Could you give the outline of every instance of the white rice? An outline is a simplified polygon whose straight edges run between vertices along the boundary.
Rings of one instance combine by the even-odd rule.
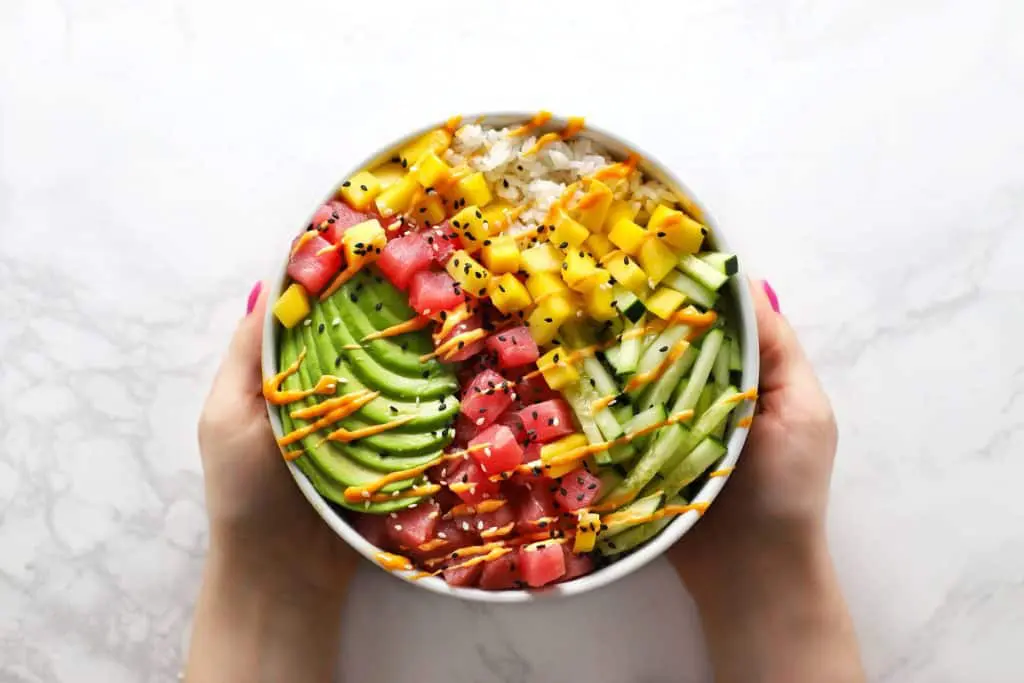
[[[544,219],[552,203],[560,197],[569,185],[616,161],[602,146],[586,138],[577,136],[567,141],[556,141],[548,144],[535,154],[524,156],[523,152],[537,143],[538,135],[515,137],[510,135],[512,128],[496,129],[468,123],[456,132],[451,148],[446,151],[445,160],[452,165],[466,164],[475,170],[482,171],[494,195],[514,205],[526,204],[530,206],[508,230],[512,234],[533,228]],[[630,174],[628,182],[618,183],[614,190],[615,199],[629,201],[635,210],[650,213],[659,203],[674,204],[676,196],[662,183],[646,178],[641,171]]]

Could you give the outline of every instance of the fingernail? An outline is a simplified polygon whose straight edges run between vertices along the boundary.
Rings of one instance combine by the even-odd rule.
[[[781,312],[777,295],[769,283],[765,279],[762,283],[764,290],[770,302],[772,309],[777,313]]]
[[[252,288],[248,297],[246,315],[249,315],[253,310],[259,297],[262,287],[262,281],[257,281]]]

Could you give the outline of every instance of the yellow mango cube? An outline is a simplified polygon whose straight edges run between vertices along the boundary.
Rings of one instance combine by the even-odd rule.
[[[475,297],[482,297],[486,295],[491,278],[491,273],[464,250],[458,250],[453,253],[446,266],[446,270],[461,287],[465,293]]]
[[[342,236],[342,245],[347,264],[353,264],[362,261],[375,260],[387,242],[385,231],[383,227],[375,218],[353,226],[346,230]]]
[[[389,187],[406,175],[406,171],[399,163],[389,162],[374,168],[371,172],[378,181],[382,190]]]
[[[637,210],[632,207],[629,203],[623,200],[614,200],[611,204],[606,214],[604,224],[604,231],[608,233],[620,220],[624,219],[633,220],[637,214]]]
[[[451,167],[436,154],[433,152],[429,152],[414,164],[411,170],[422,187],[427,188],[434,188],[446,182],[450,176],[451,172]]]
[[[652,313],[665,321],[685,302],[685,295],[666,287],[659,287],[656,291],[647,298],[644,303],[647,309]]]
[[[572,288],[582,292],[588,291],[596,283],[588,280],[598,272],[598,267],[595,259],[590,253],[579,249],[573,249],[568,252],[562,265],[562,270],[561,274],[564,281]]]
[[[524,269],[531,274],[542,272],[557,272],[561,267],[563,256],[561,252],[553,245],[549,243],[542,243],[535,246],[523,250],[521,254],[521,259]]]
[[[585,312],[592,319],[600,321],[610,320],[617,317],[618,313],[613,305],[613,289],[606,278],[605,282],[599,284],[583,294]],[[606,271],[600,271],[608,278],[610,274]]]
[[[532,299],[525,285],[509,272],[490,279],[489,292],[492,304],[502,313],[506,315],[518,311],[522,311],[532,304]]]
[[[554,225],[550,234],[550,242],[562,250],[566,250],[572,248],[577,248],[583,244],[590,234],[589,230],[578,222],[574,220],[566,213],[563,211],[556,216]]]
[[[386,217],[405,212],[409,207],[414,195],[420,187],[412,175],[407,174],[381,191],[375,199],[376,206],[381,215]]]
[[[573,543],[573,553],[578,554],[591,552],[594,548],[597,538],[597,534],[601,527],[600,514],[592,512],[585,512],[581,510],[577,515],[577,523],[576,532]]]
[[[488,224],[492,235],[499,232],[507,228],[510,222],[511,212],[514,208],[511,204],[503,200],[491,203],[487,208],[483,209],[484,219]]]
[[[635,294],[642,295],[648,291],[647,276],[635,261],[622,251],[616,250],[605,256],[601,261],[602,265],[609,271],[614,279]]]
[[[565,361],[568,353],[563,347],[557,346],[537,360],[537,365],[548,384],[555,391],[579,381],[578,371],[574,365]]]
[[[367,171],[361,171],[343,183],[338,193],[349,205],[360,211],[364,211],[370,208],[374,200],[381,190],[381,185],[378,179],[371,173]]]
[[[682,212],[659,204],[654,211],[648,224],[648,230],[681,253],[697,253],[700,249],[707,231],[705,227]]]
[[[535,302],[539,302],[543,300],[547,297],[556,294],[564,294],[568,292],[568,288],[563,281],[556,273],[548,272],[541,272],[528,275],[526,282],[526,287],[532,298]]]
[[[428,227],[438,225],[444,221],[446,217],[445,209],[441,200],[436,194],[428,194],[422,200],[414,213],[414,217],[418,224]]]
[[[308,316],[310,312],[310,307],[306,291],[300,283],[292,283],[281,295],[274,304],[273,309],[274,315],[284,327],[291,329]]]
[[[562,324],[574,316],[576,308],[573,300],[566,294],[555,294],[538,301],[534,309],[528,317],[527,322],[531,335],[538,345],[547,344],[553,340]]]
[[[601,259],[609,253],[615,250],[615,245],[613,245],[606,235],[598,233],[592,233],[584,243],[584,246],[591,251],[597,259]]]
[[[642,245],[637,258],[641,267],[647,275],[651,286],[655,285],[671,272],[679,260],[669,248],[661,241],[657,239],[649,239]]]
[[[520,251],[513,237],[506,234],[486,239],[482,242],[483,246],[481,256],[485,265],[494,273],[513,273],[519,270],[520,264]]]
[[[611,189],[599,180],[593,179],[590,183],[587,191],[580,199],[574,208],[575,217],[578,222],[592,232],[601,232],[606,217],[613,200],[613,195]]]
[[[432,153],[439,156],[449,147],[452,139],[452,134],[442,127],[431,131],[418,138],[401,149],[398,154],[398,162],[405,168],[411,167],[426,155]]]
[[[586,436],[581,433],[574,433],[550,443],[543,445],[540,450],[540,457],[543,462],[548,462],[556,456],[587,446],[589,442]],[[580,466],[576,462],[575,467]]]
[[[452,194],[454,204],[453,208],[457,209],[470,205],[475,205],[479,207],[484,207],[492,201],[493,196],[482,172],[476,172],[461,178],[455,183]]]
[[[622,219],[616,223],[608,233],[609,240],[620,249],[629,254],[634,255],[638,254],[642,245],[647,239],[649,235],[646,229],[629,219]]]
[[[451,218],[451,226],[459,233],[468,252],[473,253],[480,249],[483,243],[489,237],[488,226],[484,220],[482,212],[476,205],[470,205],[462,209]]]

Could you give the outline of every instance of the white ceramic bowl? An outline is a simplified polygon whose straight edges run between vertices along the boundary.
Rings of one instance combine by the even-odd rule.
[[[577,595],[607,585],[645,565],[663,553],[684,535],[701,516],[694,510],[678,517],[656,537],[626,557],[588,575],[538,591],[517,590],[495,591],[450,586],[440,578],[410,579],[407,572],[394,572],[397,576],[434,592],[472,601],[503,603],[518,603],[561,596]],[[756,321],[752,302],[743,272],[741,256],[740,271],[727,285],[738,315],[743,364],[741,389],[757,386],[759,367]],[[375,555],[379,550],[367,541],[331,507],[294,463],[288,462],[289,470],[304,495],[331,528],[362,555],[376,564]],[[623,158],[632,151],[642,156],[640,167],[645,173],[695,201],[694,196],[683,183],[651,156],[619,137],[588,123],[580,135],[600,143],[616,157]],[[268,305],[264,325],[262,364],[264,377],[278,373],[278,326]],[[354,165],[342,178],[387,160],[400,145],[444,124],[438,121],[382,148],[377,154]],[[467,115],[463,119],[501,127],[525,122],[532,118],[533,113],[490,113],[481,115]],[[735,467],[747,435],[747,428],[734,428],[728,438],[726,455],[720,467]],[[692,502],[710,503],[718,496],[729,476],[710,478]],[[730,251],[721,232],[706,209],[698,203],[715,250]],[[286,276],[286,260],[270,283],[269,301],[274,301],[283,292]],[[276,437],[282,436],[282,425],[275,407],[268,405],[269,417]],[[562,129],[566,123],[565,118],[554,117],[540,132]],[[753,404],[746,403],[734,414],[733,421],[753,413]],[[290,232],[282,237],[283,243],[295,236]],[[304,225],[308,219],[295,224]],[[286,253],[285,243],[281,253]]]

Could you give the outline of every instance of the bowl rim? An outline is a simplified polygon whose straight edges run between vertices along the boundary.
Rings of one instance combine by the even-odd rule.
[[[491,591],[475,588],[452,587],[439,577],[416,579],[411,577],[412,572],[385,570],[408,582],[435,593],[470,601],[494,603],[522,603],[578,595],[606,586],[638,570],[663,554],[693,527],[702,514],[694,510],[678,516],[655,537],[630,554],[590,574],[542,589]],[[640,155],[640,168],[647,174],[688,197],[698,208],[717,250],[730,251],[726,241],[711,214],[679,178],[655,158],[621,136],[588,123],[580,134],[599,143],[615,156],[621,158],[632,151]],[[757,328],[753,302],[743,270],[744,259],[739,258],[739,270],[727,285],[737,309],[743,365],[741,387],[757,387],[759,374],[759,355]],[[374,556],[380,550],[364,538],[328,504],[294,462],[289,461],[286,466],[304,496],[335,533],[374,565],[381,566]],[[262,371],[264,378],[279,372],[276,352],[278,325],[268,304],[263,322]],[[420,128],[389,143],[348,171],[342,178],[381,162],[397,147],[446,123],[442,120]],[[534,112],[503,111],[463,115],[461,120],[501,126],[524,122],[535,116]],[[746,427],[734,426],[720,468],[735,467],[749,431]],[[731,472],[723,476],[710,478],[691,502],[712,504],[731,476]],[[268,297],[275,299],[281,294],[286,277],[286,259],[268,285]],[[266,402],[267,413],[276,439],[282,436],[282,425],[276,408]],[[554,114],[540,131],[556,130],[566,125],[568,119]],[[733,421],[753,414],[753,403],[748,402],[734,414]],[[334,189],[323,200],[334,197]]]

